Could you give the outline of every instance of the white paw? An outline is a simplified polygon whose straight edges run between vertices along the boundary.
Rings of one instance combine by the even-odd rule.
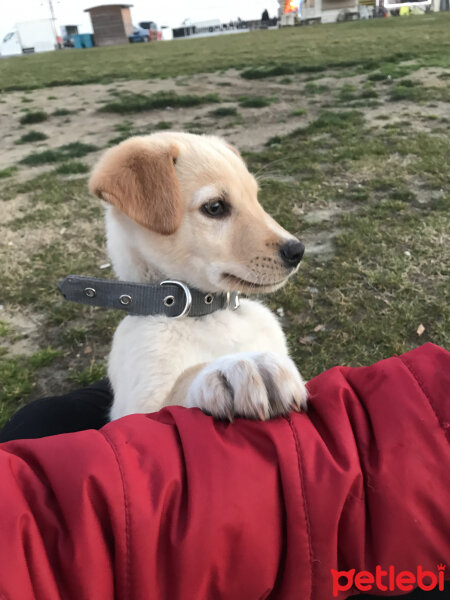
[[[239,416],[263,420],[295,410],[307,409],[307,389],[294,363],[289,357],[269,352],[253,352],[225,356],[212,362],[199,372],[192,382],[188,390],[186,403],[188,407],[197,407],[216,418],[233,420],[234,416]]]

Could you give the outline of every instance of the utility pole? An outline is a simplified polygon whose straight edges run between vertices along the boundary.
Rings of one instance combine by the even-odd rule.
[[[56,21],[54,9],[53,4],[53,0],[47,0],[51,16],[52,27],[55,38],[55,43],[57,48],[58,47],[59,49],[59,45],[57,32],[56,25],[55,21]]]

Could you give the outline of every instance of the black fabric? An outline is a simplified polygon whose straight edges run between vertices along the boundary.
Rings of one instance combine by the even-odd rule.
[[[30,439],[65,433],[80,431],[88,429],[99,429],[108,422],[108,415],[113,399],[112,391],[108,379],[104,379],[85,388],[74,391],[61,396],[50,397],[36,400],[21,408],[9,419],[0,433],[0,443],[17,439]]]

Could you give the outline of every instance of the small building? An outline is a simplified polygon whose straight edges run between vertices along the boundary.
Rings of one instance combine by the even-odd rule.
[[[128,4],[105,5],[95,6],[84,11],[90,14],[94,35],[95,45],[98,46],[125,44],[129,42],[129,38],[133,33],[130,9],[133,5]]]
[[[279,8],[280,22],[281,26],[315,22],[329,23],[335,22],[341,19],[346,20],[349,18],[359,18],[358,8],[358,4],[362,4],[362,1],[356,0],[279,0],[280,10]]]

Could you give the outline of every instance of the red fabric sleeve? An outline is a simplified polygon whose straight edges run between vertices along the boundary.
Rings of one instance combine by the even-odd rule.
[[[450,564],[450,456],[448,439],[450,416],[450,354],[430,344],[398,358],[391,358],[366,369],[335,368],[310,381],[311,407],[308,415],[296,414],[264,423],[238,420],[233,424],[215,422],[196,409],[170,408],[149,416],[135,415],[113,422],[101,430],[3,444],[0,448],[0,598],[23,600],[34,599],[220,600],[304,599],[325,600],[332,598],[331,569],[375,570],[376,564],[414,571],[418,565],[435,571],[437,561]]]
[[[337,367],[310,381],[311,407],[308,420],[294,416],[303,471],[303,494],[307,507],[311,546],[310,580],[312,588],[305,597],[328,599],[332,597],[330,570],[365,570],[374,574],[377,565],[416,572],[418,566],[436,572],[437,562],[447,564],[447,578],[450,565],[450,449],[448,436],[450,432],[450,354],[437,346],[428,344],[405,355],[384,360],[373,366],[355,369]],[[339,597],[350,596],[350,590]]]

